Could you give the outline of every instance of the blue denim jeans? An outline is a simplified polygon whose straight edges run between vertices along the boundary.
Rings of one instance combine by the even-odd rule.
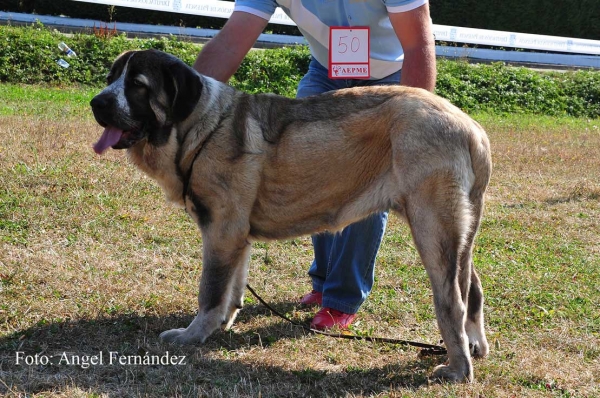
[[[326,233],[312,236],[314,251],[314,260],[308,272],[312,280],[313,289],[323,293],[323,307],[329,307],[350,314],[356,313],[371,291],[374,281],[374,267],[376,255],[385,231],[388,215],[387,211],[371,215],[363,220],[350,225],[336,234]],[[359,86],[380,85],[394,85],[400,83],[400,71],[379,80],[366,80],[350,79],[336,80],[328,79],[328,70],[312,58],[308,71],[299,84],[297,94],[298,98],[324,93],[328,91]]]

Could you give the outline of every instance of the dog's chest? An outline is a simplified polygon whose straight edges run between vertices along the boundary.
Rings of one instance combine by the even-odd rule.
[[[171,134],[170,138],[165,145],[156,147],[146,143],[132,147],[128,152],[131,161],[142,171],[151,178],[157,182],[165,194],[167,201],[179,207],[183,207],[184,205],[182,194],[183,194],[183,184],[179,178],[175,160],[177,155],[177,142],[175,134]]]

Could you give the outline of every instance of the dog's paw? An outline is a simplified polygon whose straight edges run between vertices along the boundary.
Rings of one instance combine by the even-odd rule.
[[[229,310],[229,314],[226,319],[223,320],[221,324],[221,329],[223,330],[227,330],[231,329],[232,326],[241,308],[242,307],[234,306]]]
[[[473,378],[472,372],[467,369],[463,370],[457,370],[447,365],[438,365],[434,370],[431,378],[438,381],[458,383],[456,382],[472,382]]]
[[[488,341],[485,340],[481,341],[470,342],[469,347],[470,353],[472,357],[477,359],[486,357],[488,355],[489,351],[489,346]]]
[[[469,350],[471,357],[476,358],[483,358],[487,356],[489,352],[489,345],[483,328],[481,325],[471,324],[467,323],[466,327],[467,331],[468,338],[469,344]]]
[[[203,342],[198,337],[194,336],[185,328],[180,328],[178,329],[173,329],[162,332],[159,337],[163,343],[168,343],[178,345],[191,345]]]

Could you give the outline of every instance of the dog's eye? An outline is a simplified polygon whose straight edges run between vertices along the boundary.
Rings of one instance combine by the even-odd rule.
[[[132,80],[134,86],[139,87],[143,87],[147,86],[145,84],[142,80],[138,78],[134,78],[133,81]]]
[[[106,77],[106,83],[109,84],[112,82],[113,75],[112,74],[108,74]]]

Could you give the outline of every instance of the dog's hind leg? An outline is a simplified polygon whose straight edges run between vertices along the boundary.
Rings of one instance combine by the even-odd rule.
[[[221,327],[230,327],[242,305],[243,295],[246,278],[251,245],[243,236],[238,239],[226,238],[219,234],[219,238],[212,238],[211,234],[203,234],[204,239],[203,264],[198,300],[199,308],[197,316],[186,329],[171,329],[160,334],[161,341],[179,344],[188,344],[203,343],[213,332]]]
[[[413,238],[431,282],[435,309],[439,329],[447,349],[449,361],[448,365],[440,365],[434,370],[433,378],[451,381],[473,381],[473,372],[469,349],[469,340],[465,328],[467,312],[466,299],[470,282],[471,268],[465,270],[461,269],[460,255],[465,244],[471,222],[471,216],[467,196],[450,173],[437,173],[426,180],[405,199],[405,214],[412,232]]]
[[[467,316],[465,326],[466,332],[469,338],[469,343],[471,354],[476,358],[486,357],[489,352],[489,345],[485,334],[483,309],[484,297],[481,282],[474,267],[472,257],[472,253],[475,237],[481,220],[483,209],[483,193],[475,188],[471,193],[469,198],[471,209],[472,218],[471,223],[464,247],[461,256],[461,268],[463,271],[470,270],[469,286],[462,289],[469,294],[462,299],[467,307]]]

